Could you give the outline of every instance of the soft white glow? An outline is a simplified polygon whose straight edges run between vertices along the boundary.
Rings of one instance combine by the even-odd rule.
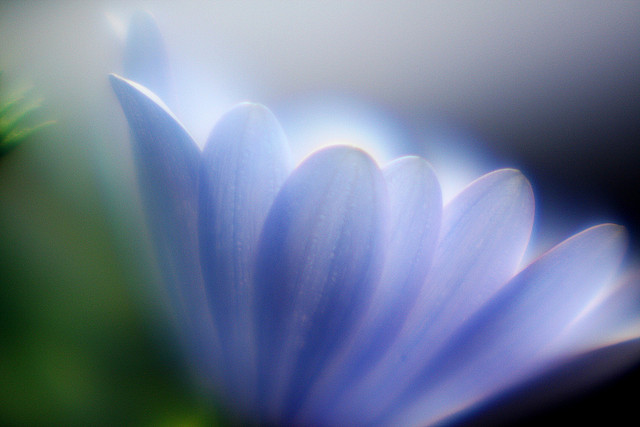
[[[429,161],[436,171],[442,188],[443,202],[447,203],[467,185],[480,176],[501,166],[513,167],[513,164],[501,165],[492,158],[482,140],[470,133],[465,132],[455,125],[434,117],[424,124],[424,129],[418,145],[424,148],[419,154]]]
[[[241,101],[261,101],[256,99],[245,99],[242,95],[245,91],[238,86],[233,84],[233,79],[228,76],[224,76],[213,74],[183,58],[179,58],[175,63],[180,64],[171,68],[172,82],[176,99],[174,110],[176,114],[183,122],[200,148],[203,148],[215,123],[227,111]],[[171,58],[181,55],[175,55],[171,52]]]
[[[396,122],[387,114],[366,103],[345,97],[319,96],[310,98],[316,101],[305,100],[289,102],[282,109],[274,108],[279,117],[290,140],[295,162],[299,162],[311,152],[323,147],[336,144],[354,146],[366,150],[382,166],[402,154],[405,139],[400,128],[400,124]]]
[[[117,39],[122,43],[124,43],[126,39],[127,27],[127,20],[124,19],[118,14],[107,11],[104,14],[107,21]]]

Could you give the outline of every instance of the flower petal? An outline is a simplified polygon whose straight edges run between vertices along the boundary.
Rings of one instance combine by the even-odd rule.
[[[533,222],[534,201],[530,185],[521,173],[515,170],[499,170],[479,178],[456,197],[444,210],[440,240],[435,252],[433,265],[418,299],[398,339],[390,349],[387,355],[368,377],[349,392],[350,398],[343,398],[336,406],[343,419],[348,415],[338,408],[353,412],[350,408],[357,407],[357,416],[375,416],[384,412],[393,399],[406,387],[409,380],[418,372],[452,332],[456,330],[466,319],[495,293],[515,272],[527,245]]]
[[[199,150],[187,132],[163,103],[148,89],[136,83],[112,74],[110,80],[127,119],[133,135],[133,152],[146,211],[151,220],[152,230],[163,259],[163,265],[174,271],[175,279],[185,285],[200,275],[197,250],[196,218],[197,212],[196,206],[197,174],[200,158]]]
[[[558,341],[558,346],[571,350],[594,348],[625,340],[640,334],[640,275],[640,271],[635,271],[623,280],[618,281],[605,289],[590,302],[587,308],[566,331]]]
[[[353,337],[342,352],[323,373],[321,380],[311,393],[311,399],[296,421],[301,424],[313,423],[329,413],[330,401],[336,398],[339,392],[347,389],[353,380],[360,378],[384,353],[395,337],[415,301],[430,268],[439,232],[442,210],[442,199],[440,187],[432,168],[424,159],[417,157],[404,157],[393,162],[383,170],[389,195],[390,210],[389,233],[387,240],[385,261],[381,279],[374,293],[371,306]]]
[[[271,422],[284,422],[292,415],[306,391],[331,355],[343,345],[370,301],[382,262],[387,201],[383,176],[373,161],[366,153],[354,148],[338,146],[322,150],[309,157],[292,175],[281,190],[267,219],[261,240],[256,271],[261,301],[258,321],[261,356],[259,395],[257,400],[266,404],[263,409]]]
[[[436,251],[434,263],[414,317],[419,332],[415,338],[422,342],[426,340],[440,342],[493,295],[516,271],[529,241],[534,217],[534,199],[530,184],[520,172],[512,169],[494,171],[482,177],[473,183],[446,206],[444,212],[441,238]]]
[[[156,95],[142,85],[112,74],[110,80],[130,126],[133,138],[133,151],[141,193],[164,275],[170,288],[170,296],[179,313],[179,318],[186,323],[185,330],[192,334],[204,360],[212,358],[210,353],[215,346],[215,337],[205,299],[199,260],[197,238],[197,177],[201,154],[193,140],[171,112]]]
[[[226,394],[237,404],[246,405],[255,390],[256,371],[254,325],[254,304],[253,273],[257,243],[265,219],[278,190],[290,172],[290,154],[286,138],[277,120],[267,108],[257,104],[243,103],[224,115],[215,126],[204,150],[200,178],[199,232],[202,268],[209,300],[225,354]]]
[[[430,165],[424,160],[418,157],[406,157],[397,160],[384,169],[384,173],[390,198],[390,232],[387,247],[387,254],[381,281],[375,292],[366,328],[375,329],[377,345],[386,349],[389,339],[384,338],[383,333],[393,337],[404,321],[409,310],[413,305],[431,267],[441,224],[442,208],[442,198],[440,186]]]
[[[170,92],[169,64],[163,40],[154,18],[148,12],[138,11],[132,17],[128,29],[123,61],[124,69],[124,76],[145,86],[168,102],[172,100]]]
[[[452,421],[463,426],[467,419],[475,425],[511,425],[516,419],[524,417],[532,411],[561,401],[578,392],[588,390],[604,380],[621,374],[636,364],[640,355],[640,331],[636,328],[636,334],[622,341],[608,344],[602,347],[594,348],[560,361],[531,380],[505,391],[488,402],[454,415]],[[606,421],[612,425],[623,425],[629,420],[611,413]],[[635,399],[634,395],[629,393],[629,399]]]
[[[413,383],[398,400],[410,408],[394,421],[406,425],[417,423],[422,425],[434,422],[484,400],[501,391],[522,381],[547,368],[560,357],[554,342],[611,279],[622,259],[626,245],[625,232],[621,226],[606,224],[588,229],[557,246],[520,273],[492,300],[477,313],[446,345],[436,358],[415,377]]]

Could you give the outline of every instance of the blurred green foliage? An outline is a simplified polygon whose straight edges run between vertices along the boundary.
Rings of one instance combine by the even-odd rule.
[[[95,123],[81,117],[75,108],[82,108],[95,118],[97,113],[84,106],[57,105],[55,126],[31,125],[32,113],[39,105],[17,96],[2,104],[3,153],[28,136],[31,140],[0,161],[0,425],[38,426],[65,425],[207,426],[219,423],[218,415],[210,401],[195,389],[192,375],[182,356],[169,316],[163,315],[152,289],[158,280],[153,259],[144,243],[143,227],[138,218],[114,217],[113,201],[105,197],[105,189],[97,170],[94,149],[109,146],[111,137],[96,130]],[[136,205],[122,189],[109,187],[109,191],[122,195],[120,202],[123,206]]]
[[[2,83],[2,72],[0,69],[0,157],[10,151],[23,141],[41,129],[54,123],[54,121],[46,121],[35,124],[30,123],[30,119],[40,110],[42,99],[32,99],[29,97],[30,89],[24,88],[10,95],[5,98],[2,91],[3,87]]]

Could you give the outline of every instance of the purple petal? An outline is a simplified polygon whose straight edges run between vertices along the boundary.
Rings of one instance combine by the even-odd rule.
[[[428,424],[478,403],[518,383],[547,368],[560,357],[555,341],[612,278],[621,261],[626,246],[625,231],[621,226],[606,224],[588,229],[557,246],[515,277],[499,294],[476,314],[446,345],[436,358],[414,380],[413,384],[398,401],[409,407],[396,421],[406,424]]]
[[[350,391],[351,398],[342,400],[336,407],[352,412],[349,408],[358,407],[358,416],[374,417],[386,411],[387,407],[407,385],[408,381],[418,372],[452,332],[497,291],[516,271],[529,239],[533,221],[534,200],[529,183],[520,172],[513,170],[499,170],[478,179],[457,196],[444,210],[440,240],[434,256],[434,262],[418,300],[408,318],[398,339],[390,349],[387,355],[366,380]]]
[[[558,346],[567,350],[588,349],[605,345],[629,339],[640,334],[640,313],[638,309],[640,305],[640,272],[636,271],[623,280],[619,280],[608,287],[592,299],[585,310],[559,340]]]
[[[192,333],[205,358],[211,359],[210,353],[215,340],[205,299],[199,260],[197,237],[197,177],[201,154],[191,137],[165,105],[150,91],[141,85],[115,75],[110,75],[110,81],[129,123],[133,138],[133,151],[141,193],[164,275],[169,287],[173,306],[178,310],[180,319],[186,323],[185,330]]]
[[[199,230],[202,266],[209,300],[225,354],[226,393],[235,404],[246,406],[255,389],[256,371],[254,325],[255,298],[254,294],[253,273],[257,243],[265,218],[280,187],[290,172],[290,154],[286,139],[279,124],[271,112],[261,105],[245,103],[236,107],[222,117],[213,130],[204,150],[200,178],[200,200]]]
[[[297,419],[302,423],[316,421],[328,414],[333,400],[340,398],[340,392],[348,388],[353,380],[360,378],[382,356],[397,334],[415,301],[430,268],[440,228],[442,202],[440,186],[431,167],[425,160],[418,157],[405,157],[392,162],[384,171],[390,201],[390,216],[386,255],[382,276],[373,296],[372,304],[352,340],[322,376],[321,381],[314,389],[306,410]]]
[[[442,197],[439,183],[430,165],[423,159],[416,157],[406,157],[397,160],[389,165],[384,171],[390,198],[390,231],[387,247],[387,255],[381,281],[374,295],[372,310],[368,317],[367,329],[376,330],[378,345],[385,348],[387,342],[382,335],[394,336],[397,329],[403,322],[409,310],[413,305],[431,267],[441,224],[442,210]]]
[[[169,71],[169,64],[163,40],[154,18],[147,12],[138,11],[132,17],[129,25],[123,59],[124,71],[124,76],[129,79],[138,82],[160,96],[165,102],[172,101],[170,92]]]
[[[588,350],[559,361],[531,380],[505,391],[489,401],[455,414],[450,421],[464,425],[467,419],[475,425],[511,425],[513,421],[543,407],[557,403],[577,393],[592,388],[603,381],[621,374],[636,364],[640,355],[640,334],[636,330],[636,335],[620,342],[611,343],[604,346]],[[627,420],[613,414],[606,420],[614,425],[624,424]]]
[[[444,208],[442,232],[435,256],[434,264],[425,287],[425,291],[421,296],[421,302],[412,319],[419,332],[415,338],[421,341],[426,340],[440,342],[492,296],[517,270],[528,243],[534,219],[534,197],[529,183],[519,171],[507,169],[496,171],[480,178],[469,186]]]
[[[387,201],[383,176],[373,161],[366,153],[354,148],[338,146],[322,150],[309,157],[291,176],[278,196],[265,224],[258,255],[257,276],[261,304],[258,322],[261,356],[259,396],[270,422],[283,422],[293,415],[302,397],[328,360],[347,340],[371,299],[382,263]]]

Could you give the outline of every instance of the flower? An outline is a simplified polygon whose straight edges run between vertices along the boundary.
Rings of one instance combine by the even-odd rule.
[[[573,383],[561,375],[588,363],[586,381],[594,381],[618,367],[607,357],[592,361],[594,354],[637,356],[639,336],[637,311],[629,301],[638,296],[637,280],[619,281],[615,276],[625,253],[626,233],[620,225],[604,224],[589,228],[552,249],[524,268],[519,267],[533,226],[534,200],[530,184],[518,170],[502,169],[478,178],[444,207],[436,175],[424,158],[403,157],[381,168],[363,149],[337,145],[316,151],[294,168],[284,133],[272,113],[260,104],[240,103],[218,121],[202,152],[162,99],[143,85],[112,74],[110,80],[130,126],[141,192],[173,302],[186,335],[187,347],[202,375],[210,379],[220,400],[240,419],[264,423],[312,425],[425,425],[459,420],[521,386],[538,397],[547,393],[535,379],[559,380],[555,392],[569,391]]]

